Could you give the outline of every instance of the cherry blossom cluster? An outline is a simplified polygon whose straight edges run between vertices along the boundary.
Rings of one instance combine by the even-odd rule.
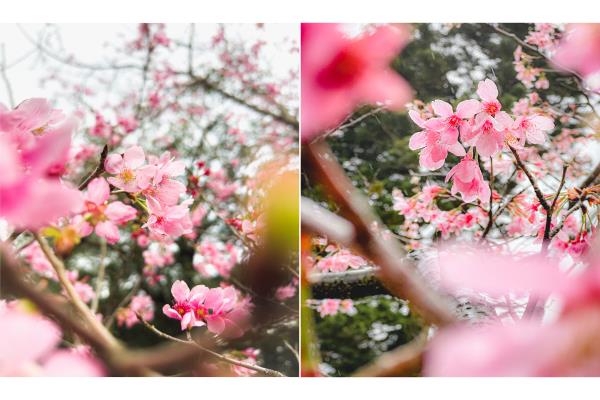
[[[209,277],[217,275],[225,278],[229,278],[231,271],[240,260],[241,250],[235,246],[232,242],[225,243],[216,241],[212,239],[202,239],[200,244],[196,246],[196,251],[193,262],[194,269],[205,277]]]
[[[339,313],[344,314],[351,316],[355,315],[357,312],[352,299],[323,299],[321,300],[310,300],[310,305],[314,306],[322,319],[327,316],[334,316]]]
[[[206,326],[210,332],[228,337],[237,337],[243,334],[247,326],[251,305],[247,298],[242,298],[237,290],[231,286],[212,288],[202,285],[195,286],[190,290],[187,284],[182,281],[175,281],[172,286],[171,291],[174,301],[172,305],[164,305],[163,312],[167,317],[180,320],[181,330],[189,330],[195,327]]]
[[[450,104],[441,100],[435,100],[431,103],[435,116],[425,120],[416,110],[409,111],[409,116],[422,130],[412,135],[409,144],[411,150],[420,150],[419,162],[422,167],[431,170],[437,170],[443,166],[449,152],[463,159],[446,174],[446,181],[453,180],[452,194],[460,193],[464,202],[471,202],[477,199],[484,204],[489,203],[490,191],[489,183],[484,179],[475,154],[485,157],[492,157],[500,153],[505,147],[510,146],[516,149],[523,149],[526,143],[539,144],[544,142],[548,133],[554,129],[553,119],[543,115],[524,115],[514,118],[504,111],[498,99],[498,89],[493,81],[486,79],[478,84],[477,93],[481,100],[470,99],[460,102],[454,111]],[[470,147],[468,153],[465,150],[465,145]]]
[[[310,257],[312,258],[313,270],[320,272],[343,272],[349,269],[356,269],[367,266],[369,263],[362,257],[352,254],[348,249],[342,248],[335,244],[327,242],[327,239],[319,237],[315,237],[312,242],[314,249],[317,254],[316,258]]]
[[[459,235],[471,229],[476,236],[480,231],[479,226],[486,222],[488,217],[485,211],[480,207],[471,207],[466,210],[461,206],[446,211],[439,208],[437,202],[441,200],[452,200],[453,196],[444,188],[436,184],[427,183],[412,197],[406,198],[400,189],[395,189],[392,194],[394,202],[392,208],[404,216],[404,221],[400,228],[403,238],[408,240],[407,245],[410,251],[422,248],[422,239],[427,236],[427,230],[434,226],[434,232],[440,232],[442,239],[448,239],[452,235]],[[422,227],[423,223],[428,225]]]
[[[147,211],[148,217],[144,226],[154,233],[163,237],[175,238],[192,232],[192,223],[189,210],[192,200],[186,200],[180,203],[180,196],[184,194],[186,190],[185,185],[174,178],[183,175],[185,171],[185,165],[182,161],[172,158],[170,152],[164,152],[160,157],[148,156],[148,164],[142,147],[134,146],[126,150],[123,155],[119,154],[110,154],[105,161],[104,168],[108,173],[114,175],[107,179],[111,185],[126,192],[136,200],[134,201]]]

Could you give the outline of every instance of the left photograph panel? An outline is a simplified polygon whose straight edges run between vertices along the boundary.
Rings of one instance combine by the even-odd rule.
[[[299,195],[298,117],[299,111],[299,24],[73,24],[3,25],[0,33],[0,376],[298,376],[299,316],[298,289]]]

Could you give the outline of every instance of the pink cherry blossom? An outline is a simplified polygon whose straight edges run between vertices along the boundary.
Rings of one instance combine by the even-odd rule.
[[[446,183],[452,178],[453,184],[451,191],[452,195],[460,192],[463,202],[471,202],[478,198],[482,203],[486,204],[489,202],[490,190],[488,182],[483,180],[482,174],[478,164],[468,153],[459,163],[450,170],[445,179]]]
[[[513,127],[513,131],[516,137],[522,142],[526,141],[532,144],[542,144],[546,139],[546,135],[554,129],[554,123],[552,119],[548,117],[540,115],[536,115],[534,116],[521,116],[516,119]]]
[[[88,185],[87,191],[85,195],[85,210],[83,214],[87,223],[94,227],[95,233],[100,237],[106,239],[108,243],[113,244],[119,241],[119,233],[118,226],[126,223],[136,218],[137,213],[136,209],[119,201],[108,202],[110,195],[110,189],[108,184],[104,178],[100,177],[92,180]]]
[[[348,269],[356,269],[369,264],[364,258],[355,255],[345,249],[341,249],[335,253],[319,260],[315,267],[317,269],[323,272],[342,272]]]
[[[132,297],[131,301],[128,307],[118,310],[117,315],[117,324],[120,326],[125,326],[130,328],[139,323],[137,315],[139,314],[144,321],[152,321],[154,318],[154,303],[151,297],[143,293]]]
[[[140,168],[137,174],[137,184],[145,196],[152,197],[162,204],[168,206],[172,206],[178,203],[180,196],[186,192],[186,185],[172,178],[185,174],[185,164],[180,160],[174,160],[169,152],[165,152],[151,164]]]
[[[224,288],[219,287],[210,289],[201,285],[194,288],[190,302],[194,311],[195,326],[202,326],[206,325],[208,330],[213,333],[232,338],[241,336],[244,332],[246,328],[246,324],[249,316],[247,307],[240,303],[238,299],[238,294],[234,287],[229,286]]]
[[[410,136],[409,147],[412,150],[422,149],[420,153],[419,160],[420,166],[431,170],[435,170],[441,168],[445,161],[448,151],[460,157],[466,154],[464,149],[460,143],[456,141],[452,144],[448,144],[442,140],[442,135],[439,131],[432,130],[426,127],[426,123],[415,110],[410,110],[408,116],[420,127],[425,129]]]
[[[122,157],[120,154],[110,154],[105,161],[105,170],[109,173],[117,176],[108,178],[108,182],[121,189],[131,193],[137,193],[140,189],[137,184],[137,170],[145,163],[145,155],[143,149],[138,146],[134,146],[125,151]]]
[[[481,110],[485,113],[493,117],[496,113],[500,111],[502,107],[500,102],[497,100],[498,94],[498,90],[496,85],[493,81],[489,79],[485,79],[484,81],[479,81],[478,86],[477,93],[483,101],[481,104]]]
[[[472,118],[481,108],[479,101],[471,99],[463,101],[457,105],[456,112],[454,112],[450,104],[441,100],[433,100],[432,105],[435,114],[439,116],[428,120],[424,122],[424,126],[429,129],[439,132],[441,142],[449,146],[456,144],[459,136],[459,129],[465,124],[466,120]]]
[[[294,297],[297,291],[297,285],[291,284],[284,286],[278,288],[275,293],[275,298],[280,301],[283,301],[290,298]]]
[[[257,365],[257,359],[261,350],[250,347],[242,351],[240,356],[236,357],[247,364],[253,365]],[[235,375],[244,377],[251,376],[257,374],[257,371],[251,369],[236,365],[232,365],[231,368]]]
[[[505,136],[504,132],[506,128],[505,125],[500,122],[504,116],[510,120],[510,117],[504,112],[499,112],[495,118],[485,113],[481,113],[476,116],[473,127],[469,127],[469,129],[464,131],[464,136],[461,131],[461,137],[466,144],[471,144],[475,146],[479,154],[484,157],[491,157],[497,154],[502,150]]]
[[[324,24],[304,23],[301,28],[302,44],[301,64],[302,76],[301,82],[302,88],[302,142],[309,142],[320,133],[337,125],[360,104],[381,102],[394,109],[402,107],[411,97],[410,86],[388,66],[408,41],[409,33],[406,28],[397,26],[385,26],[377,28],[373,33],[366,33],[356,38],[347,37],[337,24]]]
[[[185,330],[190,329],[194,326],[195,322],[194,310],[190,302],[190,299],[192,295],[188,286],[184,281],[179,280],[174,282],[171,289],[171,293],[175,301],[172,307],[168,304],[163,306],[163,313],[170,318],[173,318],[181,321],[181,330]],[[197,290],[195,286],[193,295],[200,291],[204,289],[199,287]]]
[[[192,232],[192,224],[189,209],[190,200],[174,206],[169,206],[163,205],[153,198],[148,196],[147,201],[148,208],[150,215],[147,222],[144,226],[149,228],[151,232],[155,233],[162,236],[167,236],[175,238]]]

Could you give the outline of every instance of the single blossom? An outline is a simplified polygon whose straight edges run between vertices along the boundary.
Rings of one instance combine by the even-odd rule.
[[[113,244],[119,241],[119,233],[118,226],[134,219],[138,213],[136,209],[119,201],[108,202],[110,195],[110,189],[108,183],[103,177],[92,179],[88,186],[85,196],[85,211],[83,212],[84,220],[82,230],[82,236],[86,236],[93,229],[98,236],[106,239],[108,243]]]
[[[145,225],[152,232],[162,236],[167,236],[175,238],[192,232],[192,223],[189,210],[189,205],[191,204],[191,200],[186,201],[178,205],[172,206],[163,205],[153,198],[148,196],[147,201],[148,208],[150,215]]]
[[[465,155],[466,153],[462,145],[457,140],[453,144],[449,144],[442,139],[442,134],[438,131],[433,130],[426,127],[426,123],[415,110],[411,110],[409,113],[410,118],[420,127],[425,129],[412,135],[409,141],[409,149],[414,150],[422,149],[419,155],[419,165],[430,170],[435,170],[442,167],[449,152],[460,157]]]
[[[145,163],[145,155],[143,149],[138,146],[134,146],[125,151],[122,157],[120,154],[111,154],[106,158],[104,166],[107,172],[117,176],[108,178],[108,182],[121,189],[131,193],[137,193],[140,189],[137,183],[137,170]]]
[[[481,111],[492,117],[496,115],[502,108],[501,103],[497,100],[498,94],[498,90],[496,85],[493,81],[489,79],[485,79],[484,81],[479,81],[478,86],[477,93],[483,101],[482,100],[481,107]]]
[[[484,181],[481,171],[477,162],[473,159],[471,155],[467,154],[459,163],[450,170],[445,179],[447,183],[451,178],[453,182],[451,192],[454,196],[459,191],[464,202],[471,202],[478,198],[484,204],[489,203],[490,189],[487,181]]]
[[[514,135],[518,138],[519,142],[522,143],[526,140],[528,142],[532,144],[542,144],[546,139],[546,135],[554,129],[554,123],[552,119],[548,117],[540,115],[533,116],[521,116],[516,119],[514,123],[513,130]]]
[[[424,124],[426,128],[439,132],[441,142],[449,146],[456,144],[459,136],[459,129],[463,127],[468,119],[472,118],[481,108],[481,104],[476,100],[472,99],[463,101],[457,105],[456,112],[454,112],[450,104],[441,100],[433,100],[432,105],[434,112],[438,117],[427,120]]]
[[[171,289],[171,293],[175,301],[172,307],[168,304],[163,306],[163,313],[167,316],[181,321],[181,330],[191,329],[194,325],[195,322],[194,311],[191,305],[190,300],[192,294],[188,286],[184,281],[179,280],[174,282]],[[194,293],[201,289],[196,289]]]
[[[302,54],[301,58],[302,124],[302,142],[308,142],[314,139],[318,134],[334,127],[353,111],[356,106],[367,103],[382,103],[393,109],[399,109],[412,97],[410,87],[390,66],[391,61],[395,58],[408,41],[409,33],[407,28],[399,26],[383,26],[370,33],[365,33],[355,38],[345,35],[338,24],[325,24],[303,23],[301,29]]]

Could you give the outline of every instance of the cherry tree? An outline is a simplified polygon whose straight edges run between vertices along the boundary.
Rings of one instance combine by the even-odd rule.
[[[422,318],[421,331],[406,343],[388,351],[352,372],[359,376],[415,375],[508,375],[525,376],[598,375],[599,350],[594,343],[598,312],[598,270],[597,237],[600,163],[598,157],[598,57],[580,49],[599,44],[598,26],[537,24],[527,27],[498,24],[470,26],[448,25],[416,29],[415,44],[434,29],[441,41],[430,45],[441,54],[464,46],[466,32],[486,30],[492,44],[513,49],[514,60],[493,60],[473,51],[481,59],[471,75],[462,67],[432,79],[456,81],[461,91],[445,98],[418,99],[423,71],[406,70],[419,85],[414,93],[394,69],[398,58],[412,64],[405,52],[431,60],[430,49],[411,47],[398,54],[410,36],[410,27],[400,25],[352,27],[333,25],[304,24],[302,35],[302,169],[307,178],[302,202],[303,264],[303,331],[303,375],[328,374],[327,365],[320,362],[319,341],[327,341],[329,351],[336,351],[328,337],[319,337],[310,313],[318,313],[317,323],[338,314],[356,315],[356,306],[366,295],[385,294],[400,299],[408,306],[407,312]],[[361,162],[369,142],[352,130],[376,126],[396,148],[377,157],[371,164]],[[401,172],[392,191],[376,164],[385,162]],[[402,106],[411,123],[381,121]],[[418,157],[417,169],[401,165],[413,151]],[[499,66],[513,63],[510,81]],[[362,171],[377,171],[368,176],[385,181],[377,186]],[[340,162],[334,149],[349,148]],[[311,110],[333,110],[315,118]],[[381,86],[382,76],[397,75]],[[453,30],[459,32],[453,41],[447,38]],[[373,148],[380,138],[371,133]]]
[[[4,175],[0,184],[1,217],[8,225],[2,248],[2,280],[0,370],[1,375],[190,375],[281,376],[298,374],[297,219],[298,45],[294,26],[141,24],[120,26],[122,33],[94,61],[82,60],[62,44],[61,26],[19,27],[33,49],[24,60],[1,66],[10,104],[0,106],[0,145]],[[51,97],[13,100],[10,73],[27,61],[44,74],[39,86]]]

